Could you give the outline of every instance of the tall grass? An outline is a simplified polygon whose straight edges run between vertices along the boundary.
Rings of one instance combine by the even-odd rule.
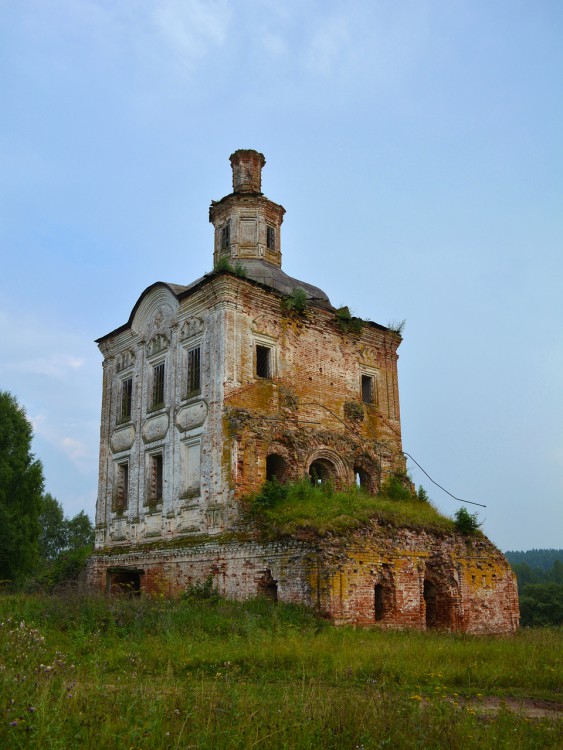
[[[479,702],[489,696],[558,700],[561,674],[561,630],[524,631],[511,638],[482,638],[445,634],[333,628],[305,609],[256,600],[247,603],[117,599],[71,595],[63,597],[0,596],[0,747],[59,748],[321,748],[420,748],[557,747],[557,722],[547,719],[532,721],[504,710],[490,717],[479,713]]]
[[[395,525],[419,529],[423,528],[441,531],[453,531],[455,526],[452,520],[440,514],[430,502],[422,500],[395,477],[391,477],[379,495],[372,495],[355,486],[341,491],[334,490],[330,483],[315,486],[306,478],[299,481],[280,484],[275,481],[267,482],[261,491],[247,500],[252,519],[267,536],[298,536],[304,532],[312,532],[321,535],[332,533],[341,534],[360,527],[374,517]]]

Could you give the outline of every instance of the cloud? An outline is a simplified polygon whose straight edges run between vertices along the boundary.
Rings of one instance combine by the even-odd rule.
[[[224,0],[162,0],[155,3],[152,18],[157,32],[171,50],[177,54],[178,62],[181,66],[190,68],[197,59],[205,55],[210,47],[224,45],[231,16],[228,3]]]
[[[35,375],[42,375],[58,379],[65,379],[70,372],[82,367],[85,363],[85,359],[73,355],[63,354],[53,354],[46,357],[39,357],[6,363],[3,368],[18,372]]]
[[[58,428],[51,425],[46,414],[42,413],[28,417],[32,425],[35,437],[41,438],[55,448],[58,452],[63,453],[80,472],[85,473],[89,473],[92,468],[92,451],[83,440],[66,433],[66,428],[64,433]],[[61,427],[68,428],[64,423]]]
[[[315,72],[325,75],[329,75],[337,65],[348,65],[348,59],[352,51],[351,37],[348,26],[348,20],[344,17],[339,15],[328,18],[321,24],[319,30],[312,36],[307,56],[308,67]]]

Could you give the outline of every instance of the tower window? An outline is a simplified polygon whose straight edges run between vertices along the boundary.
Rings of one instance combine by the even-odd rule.
[[[228,250],[230,246],[230,222],[228,222],[222,227],[221,240],[221,250]]]
[[[156,408],[164,404],[164,386],[165,364],[163,362],[153,367],[152,402],[151,404],[152,408]]]
[[[131,419],[132,397],[132,378],[129,378],[123,381],[122,380],[121,389],[120,415],[119,420],[124,421]]]
[[[363,375],[361,377],[361,393],[362,401],[367,404],[374,404],[374,380],[373,376]]]
[[[127,508],[129,491],[129,466],[127,462],[118,465],[117,485],[116,502],[116,509],[123,510]]]
[[[189,350],[187,356],[187,395],[188,397],[199,394],[201,390],[201,348],[198,346]]]
[[[275,228],[267,225],[267,242],[266,244],[268,249],[274,250],[276,245],[275,236]]]
[[[163,455],[161,453],[151,455],[149,469],[150,473],[149,480],[149,501],[154,502],[158,502],[162,500],[163,490]]]
[[[256,348],[256,376],[260,378],[271,378],[271,349],[268,347],[257,345]]]

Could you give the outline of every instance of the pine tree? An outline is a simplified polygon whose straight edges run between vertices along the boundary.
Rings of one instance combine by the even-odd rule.
[[[11,394],[0,390],[0,580],[15,580],[32,571],[36,563],[38,554],[39,520],[42,504],[43,480],[43,471],[41,462],[35,458],[31,451],[32,427],[23,409]]]

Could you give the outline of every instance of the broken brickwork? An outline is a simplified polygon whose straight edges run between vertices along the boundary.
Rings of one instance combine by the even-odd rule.
[[[402,451],[397,366],[400,335],[386,327],[352,318],[347,309],[335,310],[324,291],[286,275],[281,268],[281,226],[285,210],[261,193],[262,155],[250,150],[232,154],[233,192],[210,206],[210,219],[215,229],[214,258],[217,270],[188,285],[157,282],[142,293],[127,323],[97,341],[104,356],[99,491],[96,514],[96,551],[89,568],[90,579],[101,589],[176,595],[211,575],[219,592],[237,599],[262,594],[281,601],[303,602],[318,608],[336,621],[386,626],[440,627],[478,632],[511,632],[518,613],[513,577],[503,557],[485,539],[478,550],[457,537],[386,528],[375,523],[356,534],[344,551],[339,543],[258,543],[244,523],[240,500],[274,476],[281,482],[306,476],[342,487],[357,483],[373,494],[389,474],[406,470]]]

